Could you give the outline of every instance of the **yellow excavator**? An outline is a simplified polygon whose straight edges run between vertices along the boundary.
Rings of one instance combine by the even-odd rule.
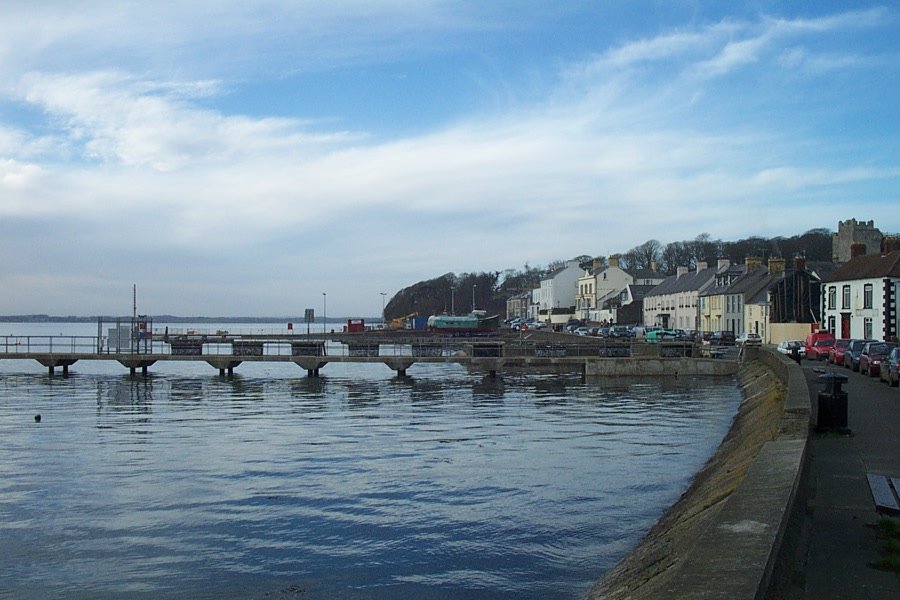
[[[399,317],[392,319],[389,325],[389,328],[394,330],[405,329],[407,325],[407,320],[414,317],[418,316],[418,312],[415,312]]]

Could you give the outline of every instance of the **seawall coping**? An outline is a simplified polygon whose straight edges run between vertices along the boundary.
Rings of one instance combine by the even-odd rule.
[[[771,440],[763,442],[748,468],[746,474],[712,519],[698,535],[696,544],[683,549],[685,553],[680,563],[661,589],[668,590],[664,597],[679,599],[763,599],[774,579],[777,558],[794,512],[806,459],[809,440],[811,407],[809,391],[802,369],[794,362],[768,348],[753,349],[744,357],[746,361],[759,360],[785,388],[780,417]],[[640,586],[636,582],[621,585],[619,591]],[[643,577],[641,569],[634,569],[632,577]]]

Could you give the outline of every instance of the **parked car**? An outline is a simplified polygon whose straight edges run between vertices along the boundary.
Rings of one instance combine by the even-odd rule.
[[[851,339],[836,339],[833,346],[829,348],[828,354],[826,359],[828,363],[844,365],[844,353]]]
[[[835,344],[835,338],[830,332],[824,331],[809,333],[805,341],[806,357],[811,360],[822,360],[827,356],[829,349]]]
[[[581,327],[575,328],[574,333],[577,335],[583,336],[587,336],[591,335],[591,329],[587,327]]]
[[[887,382],[890,386],[896,386],[900,385],[900,347],[894,347],[891,351],[886,360],[882,364],[880,368],[879,375],[880,379]]]
[[[735,345],[736,342],[734,333],[727,331],[717,331],[712,334],[709,339],[710,343],[717,346],[724,345]]]
[[[888,355],[896,345],[888,342],[873,341],[865,344],[860,354],[859,361],[859,369],[860,373],[870,376],[875,376],[879,374],[881,364],[886,360]]]
[[[859,339],[851,339],[851,340],[844,352],[844,366],[854,371],[859,371],[859,358],[862,350],[866,343],[875,340]]]
[[[700,332],[693,330],[685,330],[683,334],[678,338],[683,341],[695,342],[700,334]]]
[[[744,332],[739,335],[735,340],[736,345],[743,346],[759,346],[762,344],[762,340],[759,334],[751,332]]]
[[[610,327],[608,337],[619,338],[630,337],[632,334],[630,328],[624,325],[615,325]]]
[[[652,343],[665,340],[671,340],[677,338],[679,334],[679,330],[671,329],[656,329],[645,334],[646,341]]]
[[[646,339],[646,336],[653,331],[656,330],[663,329],[658,326],[648,326],[646,327],[638,326],[631,329],[631,335],[637,338],[642,338]]]
[[[801,358],[804,358],[806,353],[804,342],[803,340],[784,340],[777,345],[776,351],[791,357],[792,357],[795,350]]]

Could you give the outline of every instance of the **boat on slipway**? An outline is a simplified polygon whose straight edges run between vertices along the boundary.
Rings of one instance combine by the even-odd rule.
[[[499,327],[499,315],[488,316],[485,310],[474,310],[470,314],[461,316],[453,315],[433,315],[428,318],[427,326],[430,331],[452,334],[474,334],[495,333]]]

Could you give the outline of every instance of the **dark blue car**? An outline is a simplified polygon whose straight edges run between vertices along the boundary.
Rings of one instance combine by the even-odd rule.
[[[844,353],[844,366],[849,368],[854,371],[858,371],[860,354],[867,343],[876,340],[862,339],[851,339]]]

